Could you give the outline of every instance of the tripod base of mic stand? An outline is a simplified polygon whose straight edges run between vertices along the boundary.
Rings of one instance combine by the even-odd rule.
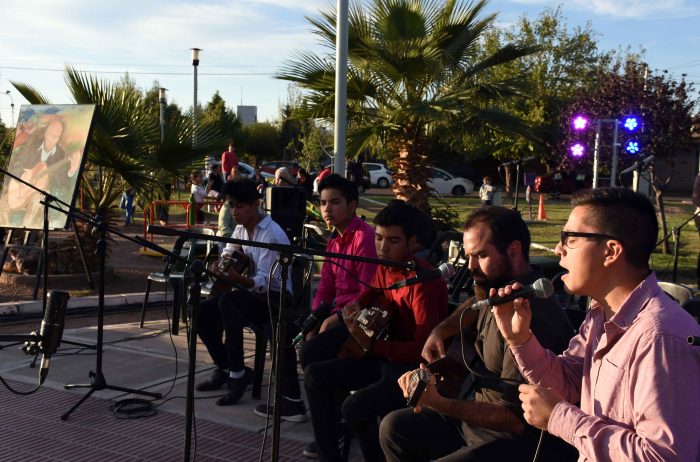
[[[89,388],[88,392],[75,404],[61,416],[61,420],[67,420],[71,413],[76,409],[88,398],[96,391],[107,389],[128,393],[143,395],[158,399],[162,398],[162,394],[127,388],[118,386],[108,385],[104,376],[101,372],[97,373],[90,371],[91,383],[89,384],[68,384],[64,385],[64,389],[85,388]]]

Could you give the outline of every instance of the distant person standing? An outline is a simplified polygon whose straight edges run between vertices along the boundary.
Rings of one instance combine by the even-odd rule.
[[[479,190],[479,194],[481,201],[481,206],[488,206],[492,205],[494,190],[493,186],[491,184],[491,180],[490,176],[484,176],[483,179],[483,183]]]
[[[700,172],[698,172],[695,178],[693,188],[692,199],[693,203],[696,207],[696,212],[700,212]],[[700,255],[699,253],[697,264],[696,275],[698,287],[700,288]],[[695,215],[695,221],[696,227],[700,233],[700,216]]]
[[[236,178],[237,174],[238,166],[238,161],[237,156],[232,142],[228,146],[228,150],[222,153],[221,162],[222,170],[224,177],[225,181],[231,181]]]
[[[133,188],[128,188],[123,192],[120,203],[120,208],[125,210],[125,226],[130,226],[133,222],[133,215],[135,208],[134,202],[135,194]]]

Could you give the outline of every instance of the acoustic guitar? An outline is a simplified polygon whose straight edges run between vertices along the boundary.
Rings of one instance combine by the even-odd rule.
[[[230,290],[236,286],[235,275],[245,275],[250,267],[250,257],[240,250],[236,250],[230,255],[224,255],[217,261],[211,263],[210,270],[214,275],[214,284],[212,288],[212,292],[218,294],[224,293]]]
[[[46,191],[48,187],[49,177],[57,170],[70,163],[71,160],[69,156],[49,166],[46,162],[38,162],[35,166],[30,169],[25,169],[19,177],[26,182],[33,185],[38,189]],[[33,189],[18,181],[10,179],[7,196],[9,205],[11,211],[16,211],[25,209],[39,193]],[[50,193],[55,193],[55,191],[47,191]]]
[[[388,335],[388,329],[390,320],[396,309],[395,305],[378,291],[368,291],[357,302],[362,308],[358,316],[355,317],[352,323],[348,328],[350,335],[341,348],[338,357],[351,357],[360,359],[366,355],[370,350],[374,342],[379,339],[385,339]]]

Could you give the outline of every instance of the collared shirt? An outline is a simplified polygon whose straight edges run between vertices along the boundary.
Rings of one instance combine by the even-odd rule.
[[[44,143],[41,143],[40,148],[39,146],[38,150],[40,153],[40,157],[42,162],[46,162],[50,156],[54,154],[56,151],[57,147],[55,145],[50,151],[46,151],[44,147]]]
[[[603,308],[598,304],[593,304],[577,336],[572,339],[567,350],[560,357],[544,350],[534,336],[526,343],[512,349],[519,368],[528,381],[557,390],[565,399],[553,408],[547,431],[578,448],[580,461],[635,460],[674,461],[700,461],[700,348],[688,344],[687,337],[700,334],[700,327],[695,320],[659,288],[656,277],[653,271],[628,297],[614,316],[606,323]],[[580,408],[575,405],[580,399]]]
[[[277,259],[279,252],[264,248],[244,245],[240,246],[230,243],[223,249],[223,254],[230,255],[240,247],[243,252],[251,258],[252,269],[249,273],[255,285],[248,290],[260,293],[267,293],[269,284],[269,290],[279,292],[281,288],[280,276],[281,272],[278,266],[270,280],[270,270]],[[248,240],[255,242],[280,244],[289,245],[289,240],[283,229],[266,214],[254,228],[254,234],[251,240],[246,228],[240,224],[236,226],[231,237],[235,239]],[[287,291],[291,293],[291,280],[288,276]]]
[[[314,311],[321,302],[331,303],[335,299],[334,313],[341,310],[345,305],[357,299],[363,288],[361,281],[368,285],[375,273],[376,264],[331,258],[327,258],[322,267],[320,282],[312,306]],[[373,228],[358,217],[354,216],[341,236],[337,231],[332,234],[327,243],[326,250],[328,252],[373,258],[377,258],[375,243],[375,233]]]
[[[441,277],[431,280],[393,290],[383,291],[382,295],[392,303],[396,309],[390,321],[387,340],[376,340],[372,350],[372,354],[384,357],[395,363],[405,363],[418,364],[421,360],[421,352],[424,344],[433,328],[447,316],[447,285]],[[410,270],[384,266],[379,265],[372,281],[372,287],[387,287],[396,282],[416,276],[416,270]],[[415,260],[422,268],[435,269],[427,262],[410,255],[405,261]],[[364,289],[361,298],[366,296]]]

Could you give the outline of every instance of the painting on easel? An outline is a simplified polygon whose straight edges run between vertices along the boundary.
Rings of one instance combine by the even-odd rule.
[[[77,195],[78,187],[86,157],[96,105],[23,105],[20,110],[12,152],[5,170],[15,176],[58,199],[54,206],[66,209],[62,203],[73,206]],[[42,229],[44,220],[44,194],[12,178],[8,175],[4,175],[0,197],[0,227],[11,228]],[[67,227],[68,217],[60,211],[49,209],[49,229],[61,229]]]

